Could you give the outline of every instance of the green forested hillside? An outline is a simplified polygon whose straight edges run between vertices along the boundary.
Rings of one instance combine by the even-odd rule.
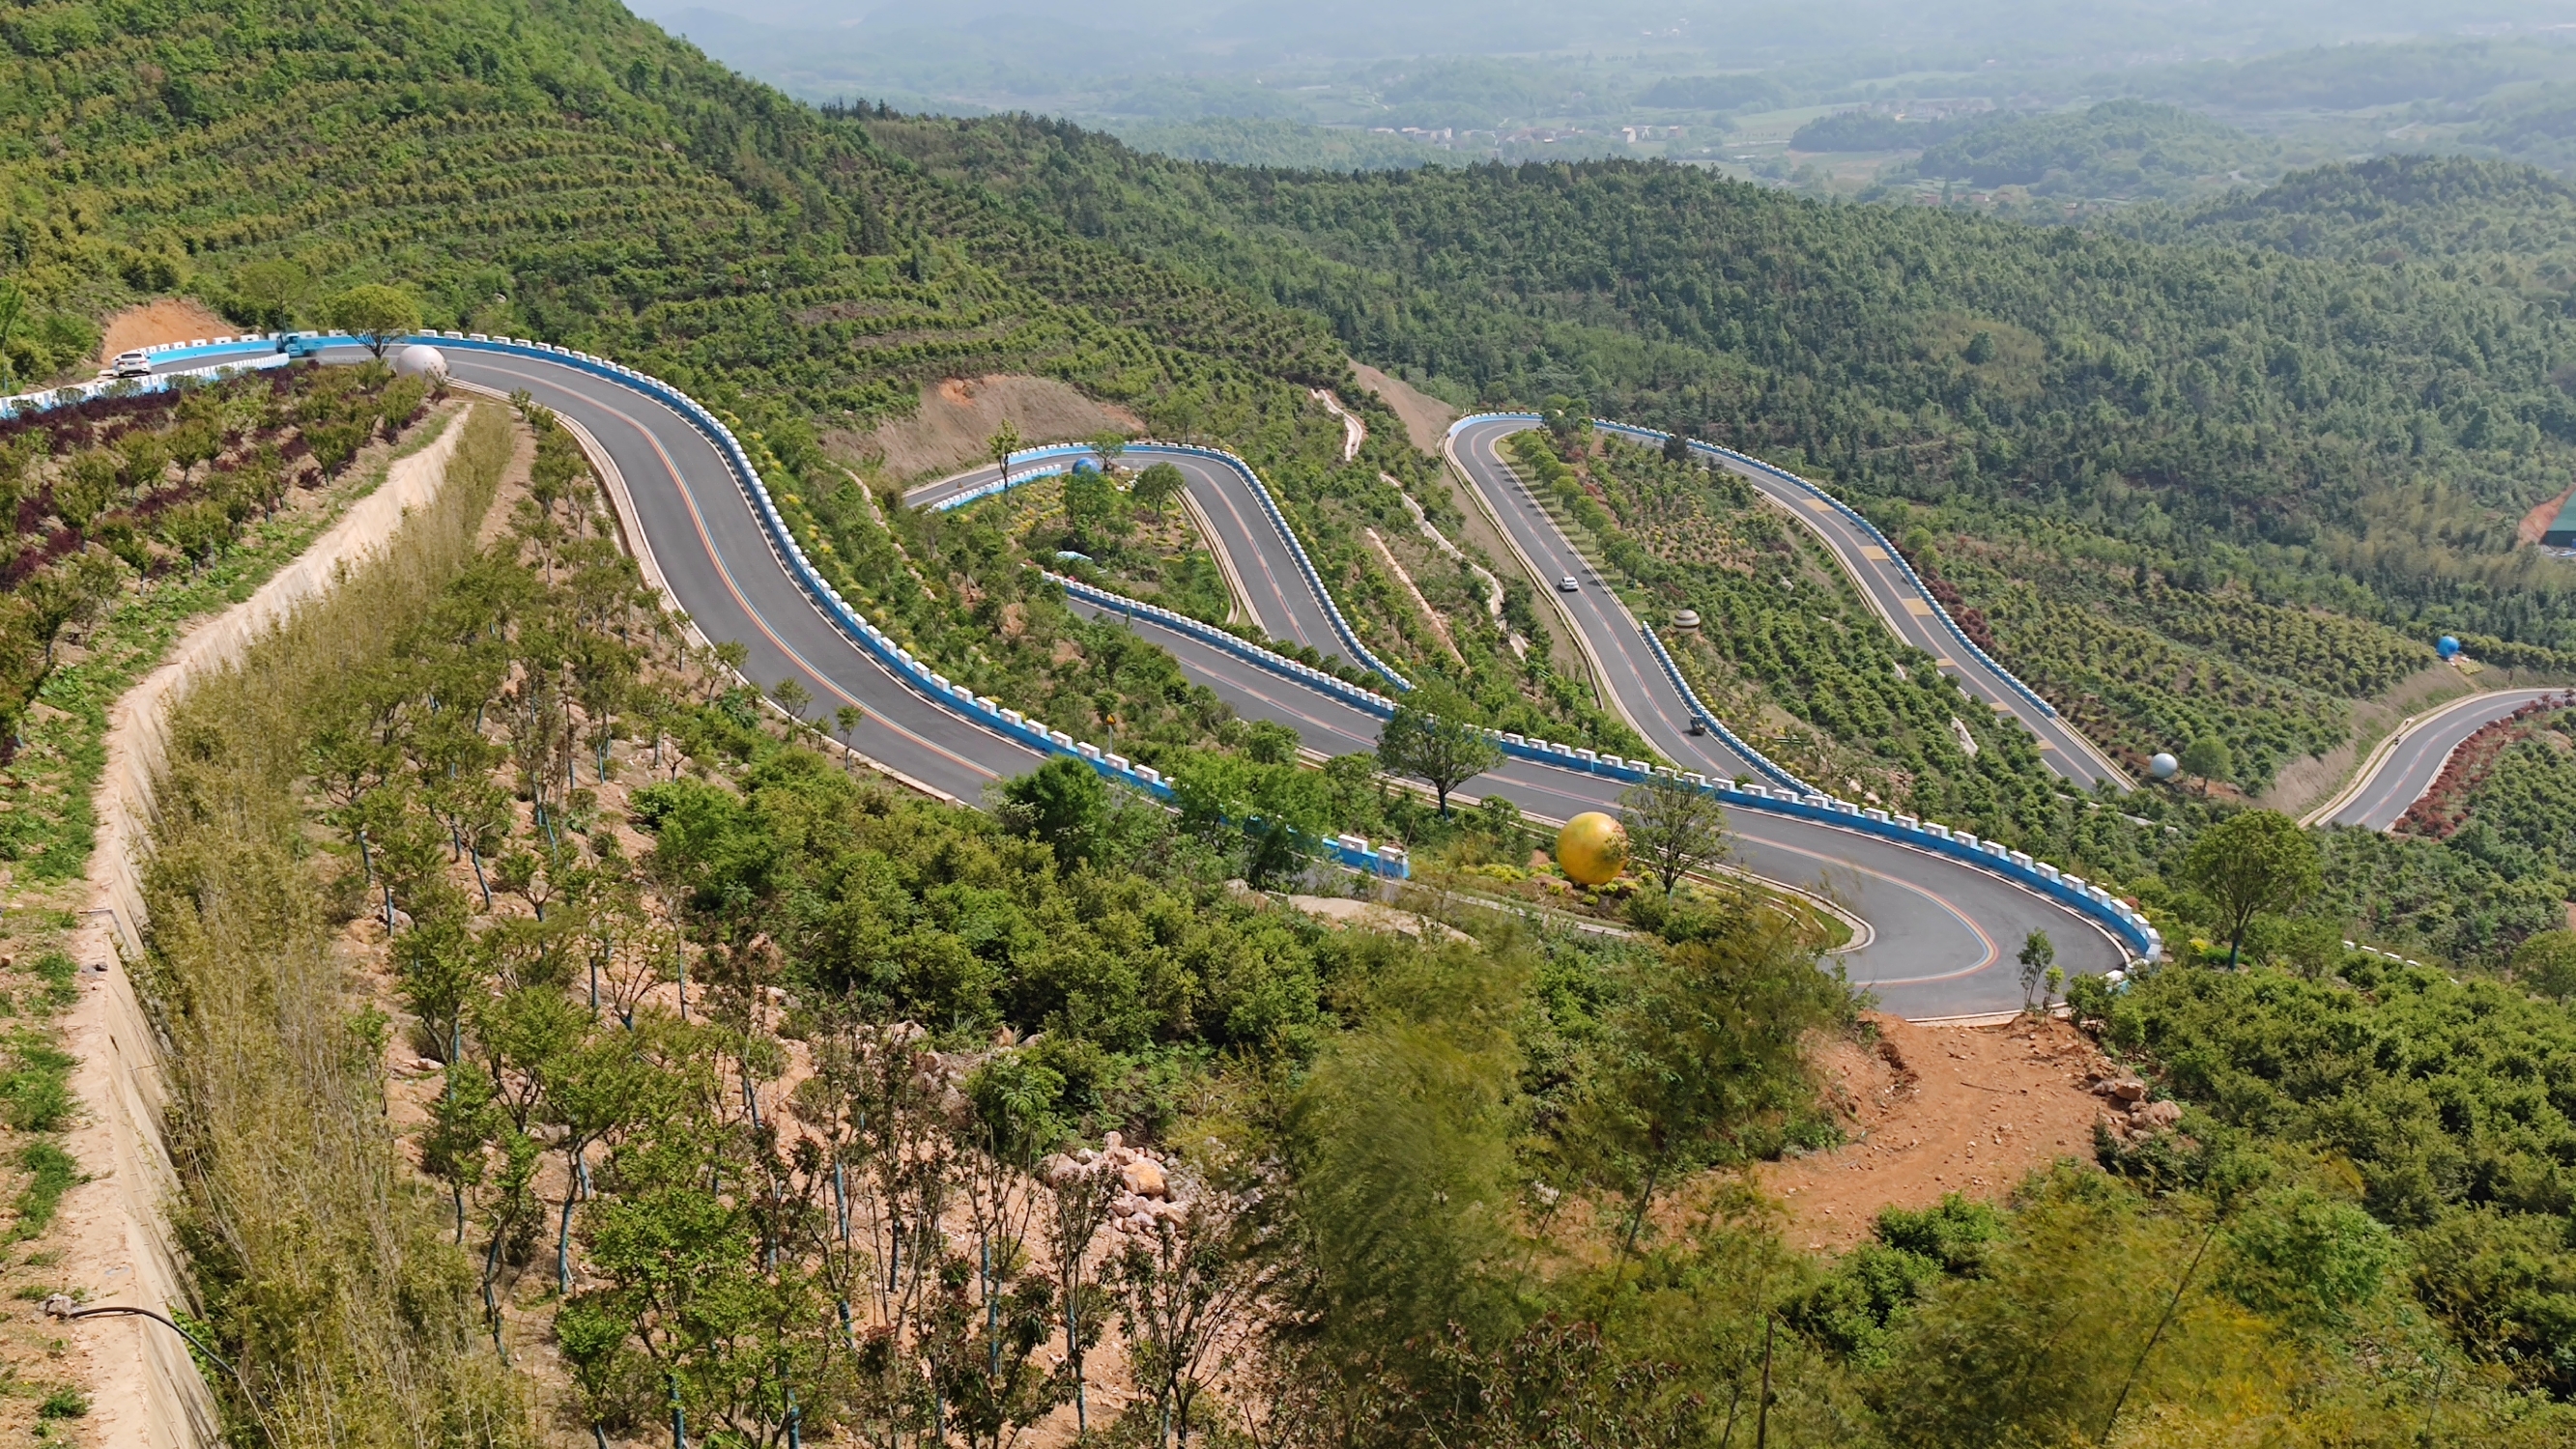
[[[2073,516],[2139,561],[2195,560],[2258,589],[2420,629],[2432,621],[2559,648],[2576,646],[2576,625],[2555,604],[2559,573],[2511,550],[2511,520],[2565,486],[2576,405],[2552,379],[2576,353],[2576,329],[2554,309],[2441,270],[2318,261],[2253,249],[2171,246],[1917,210],[1815,204],[1673,167],[1610,163],[1324,177],[1231,172],[1137,157],[1105,141],[1002,119],[960,126],[884,120],[871,133],[941,174],[965,176],[1083,231],[1324,314],[1361,358],[1421,374],[1489,403],[1571,394],[1610,414],[1688,427],[1801,466],[1862,499],[1899,497],[1972,511]]]
[[[1918,162],[1922,175],[1965,180],[1977,186],[2023,186],[2042,196],[2156,195],[2169,193],[2181,184],[2269,161],[2276,148],[2248,134],[2179,107],[2134,100],[2104,102],[2079,113],[2016,117],[1932,144]]]
[[[0,25],[0,132],[9,138],[0,178],[12,197],[8,259],[40,304],[90,314],[139,293],[193,289],[245,322],[305,316],[321,295],[351,280],[401,279],[431,297],[432,323],[527,334],[609,351],[695,387],[790,397],[801,411],[869,417],[909,406],[919,379],[1002,367],[1055,372],[1108,395],[1147,398],[1189,372],[1162,348],[1321,381],[1339,374],[1325,337],[1298,319],[982,208],[875,152],[862,135],[725,72],[605,0],[548,0],[530,6],[433,0],[391,8],[272,4],[64,5],[15,10]]]
[[[2183,957],[2124,994],[2078,996],[2187,1134],[2093,1143],[2103,1173],[2047,1168],[1997,1204],[1890,1213],[1843,1259],[1803,1254],[1733,1168],[1845,1132],[1807,1047],[1874,1048],[1810,947],[1729,892],[1646,900],[1619,936],[1440,905],[1472,937],[1344,931],[1232,884],[1295,874],[1236,821],[1395,833],[1459,883],[1519,874],[1533,840],[1506,809],[1441,821],[1354,756],[1301,771],[1281,730],[1244,727],[1129,635],[1070,619],[1022,565],[1054,547],[1001,510],[895,515],[818,439],[906,407],[922,379],[998,368],[1043,371],[1256,457],[1374,640],[1434,652],[1361,545],[1438,477],[1382,406],[1357,454],[1303,387],[1340,381],[1345,348],[1473,400],[1584,402],[1742,442],[1846,490],[2042,684],[2095,696],[2115,748],[2208,730],[2261,772],[2415,669],[2438,626],[2563,665],[2564,599],[2496,530],[2576,463],[2567,321],[2519,290],[2444,268],[1806,204],[1675,169],[1588,165],[1340,178],[1153,162],[1060,125],[811,113],[718,71],[605,2],[173,0],[0,10],[0,152],[13,274],[38,305],[28,367],[70,367],[105,308],[187,289],[249,324],[297,319],[353,280],[417,287],[437,322],[597,347],[667,374],[729,412],[846,589],[969,679],[1171,764],[1186,811],[1134,808],[1073,761],[1005,786],[982,814],[895,799],[760,710],[753,691],[658,641],[574,449],[540,410],[476,423],[479,489],[520,441],[549,463],[489,553],[458,506],[431,552],[304,619],[196,704],[154,871],[153,992],[171,1035],[200,1321],[242,1371],[234,1437],[289,1446],[643,1441],[1003,1443],[1090,1382],[1103,1442],[1421,1445],[2565,1444],[2576,1291],[2566,1237],[2571,965],[2465,983],[2336,949],[2337,927],[2448,949],[2464,977],[2505,957],[2568,895],[2560,746],[2535,735],[2454,843],[2334,836],[2315,899],[2256,917],[2237,973],[2189,949],[2225,880],[2190,863],[2226,792],[2071,799],[1997,720],[1952,723],[1954,693],[1878,631],[1805,542],[1731,488],[1566,428],[1559,500],[1633,582],[1711,616],[1684,665],[1889,800],[1904,787],[2142,898]],[[1484,628],[1422,676],[1439,709],[1600,730],[1570,686]],[[1156,1152],[1157,1207],[1049,1159],[1117,1132]],[[1121,531],[1099,495],[1065,525]]]
[[[2446,274],[2563,292],[2576,285],[2576,187],[2525,165],[2453,157],[2401,156],[2293,173],[2272,186],[2185,208],[2140,208],[2115,220],[2114,228],[2142,238],[2249,245],[2296,255],[2393,265],[2412,262],[2438,267]]]

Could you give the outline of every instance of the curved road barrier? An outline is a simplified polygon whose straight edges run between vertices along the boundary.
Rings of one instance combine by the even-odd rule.
[[[668,385],[607,360],[517,339],[422,335],[445,352],[460,383],[506,392],[522,389],[582,430],[634,518],[620,520],[648,549],[672,599],[706,635],[743,641],[750,678],[797,677],[824,707],[849,701],[868,711],[853,746],[924,787],[962,800],[1050,755],[1070,755],[1145,792],[1166,797],[1170,785],[1154,772],[945,680],[837,595],[784,526],[748,453],[723,422]],[[1871,925],[1871,940],[1843,958],[1852,977],[1897,1013],[1926,1018],[2011,1010],[2020,1000],[2007,963],[2022,933],[2078,920],[2097,928],[2060,943],[2060,959],[2082,974],[2160,953],[2160,940],[2136,913],[2078,878],[1943,827],[1772,784],[1734,785],[1731,771],[1692,771],[1733,808],[1737,862],[1752,874],[1835,899]],[[1077,608],[1119,615],[1169,649],[1188,672],[1250,717],[1283,719],[1311,742],[1368,749],[1388,701],[1224,633],[1117,595],[1067,589]],[[1612,805],[1622,789],[1671,768],[1505,737],[1506,762],[1474,787],[1507,794],[1539,819]],[[1404,873],[1402,853],[1347,836],[1331,843],[1334,855],[1357,868]],[[354,361],[356,348],[326,336],[304,350]],[[234,356],[273,350],[274,340],[248,339]],[[1665,686],[1675,717],[1689,717],[1678,691]]]

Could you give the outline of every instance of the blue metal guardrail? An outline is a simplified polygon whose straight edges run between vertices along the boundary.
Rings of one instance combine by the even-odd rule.
[[[1903,554],[1872,521],[1811,481],[1741,452],[1697,440],[1686,440],[1690,449],[1703,455],[1731,460],[1794,487],[1824,503],[1867,534],[1883,550],[1959,646],[2049,719],[2059,718],[2059,711],[1969,638],[1943,604],[1931,592]],[[1596,427],[1660,444],[1670,435],[1664,432],[1595,418]]]
[[[1227,451],[1198,445],[1143,441],[1126,444],[1123,453],[1191,457],[1220,462],[1246,482],[1271,525],[1290,551],[1300,571],[1324,609],[1338,637],[1357,661],[1405,693],[1413,689],[1412,683],[1363,645],[1264,482],[1246,461]],[[1038,478],[1059,475],[1076,458],[1098,455],[1088,444],[1053,444],[1012,454],[1012,462],[1039,465],[1016,477],[987,484],[932,504],[933,511],[950,511],[999,494]]]
[[[931,702],[1045,754],[1081,758],[1098,772],[1168,802],[1172,786],[1158,773],[1048,727],[937,675],[851,608],[804,556],[742,446],[723,422],[681,391],[635,369],[559,346],[467,334],[425,333],[411,339],[437,346],[542,358],[630,387],[673,408],[714,443],[796,581],[845,633]],[[1823,796],[1724,781],[1504,733],[1495,737],[1507,755],[1634,783],[1656,776],[1678,777],[1716,792],[1731,805],[1815,821],[1933,851],[2013,882],[2099,922],[2125,946],[2149,961],[2161,955],[2161,938],[2141,915],[2097,886],[1967,833]],[[1392,715],[1394,703],[1186,617],[1050,573],[1049,577],[1101,606],[1141,613],[1293,679],[1342,695],[1375,715]],[[1334,857],[1344,865],[1406,879],[1410,872],[1402,846],[1372,848],[1359,837],[1341,836],[1328,842]],[[234,354],[275,350],[274,339],[244,339],[231,347]]]
[[[2020,853],[1945,826],[1833,799],[1802,785],[1775,787],[1729,781],[1501,732],[1486,731],[1507,756],[1632,783],[1657,777],[1682,779],[1719,795],[1729,806],[1811,820],[1944,855],[2007,879],[2101,923],[2138,956],[2154,960],[2161,952],[2161,937],[2143,918],[2100,888]],[[1185,615],[1050,572],[1045,575],[1073,598],[1132,618],[1140,616],[1276,674],[1331,695],[1380,719],[1393,714],[1395,703]]]

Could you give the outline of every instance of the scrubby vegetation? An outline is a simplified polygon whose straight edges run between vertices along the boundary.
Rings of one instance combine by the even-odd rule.
[[[107,307],[187,289],[249,327],[312,322],[349,283],[403,285],[430,321],[611,352],[720,406],[836,584],[948,675],[1167,769],[1179,810],[1116,797],[1078,764],[1052,765],[959,812],[863,780],[677,639],[605,527],[578,449],[533,408],[535,475],[492,547],[473,544],[508,424],[480,409],[458,487],[401,551],[182,711],[154,868],[150,990],[172,1053],[186,1229],[238,1436],[276,1443],[530,1443],[563,1435],[996,1443],[1040,1422],[1130,1443],[1419,1444],[2544,1443],[2570,1432],[2560,1076],[2571,981],[2542,934],[2569,893],[2561,748],[2545,729],[2501,754],[2446,841],[2297,831],[2230,796],[2346,739],[2358,703],[2405,683],[2446,628],[2496,665],[2576,668],[2558,567],[2505,541],[2570,464],[2563,309],[2530,305],[2536,272],[2375,260],[2385,226],[2157,241],[1793,201],[1678,169],[1611,164],[1330,177],[1150,161],[1060,124],[802,110],[594,0],[402,9],[55,5],[0,22],[9,265],[36,310],[6,349],[26,378],[72,367]],[[1222,587],[1145,498],[1086,478],[943,516],[905,511],[856,440],[943,375],[1038,371],[1253,460],[1367,638],[1416,679],[1421,711],[1640,752],[1549,658],[1525,587],[1495,622],[1471,573],[1426,551],[1404,500],[1460,536],[1439,466],[1345,381],[1345,348],[1450,397],[1682,424],[1811,473],[1878,517],[1970,627],[2125,755],[2193,743],[2197,788],[2089,801],[2060,795],[2030,746],[1889,641],[1807,539],[1726,481],[1566,427],[1519,457],[1637,596],[1708,620],[1683,665],[1799,768],[2083,869],[2172,925],[2177,962],[2075,1005],[2186,1111],[2181,1136],[2105,1141],[1990,1209],[1959,1202],[1879,1218],[1873,1244],[1831,1261],[1795,1251],[1734,1170],[1844,1133],[1807,1066],[1814,1045],[1864,1028],[1800,922],[1725,893],[1637,894],[1618,936],[1450,898],[1415,937],[1331,928],[1257,888],[1337,889],[1311,847],[1336,828],[1407,840],[1443,882],[1521,884],[1531,839],[1500,803],[1446,816],[1353,755],[1302,770],[1291,731],[1234,720],[1163,655],[1072,614],[1026,567],[1074,547],[1118,580],[1221,615]],[[161,601],[222,598],[303,451],[331,470],[423,397],[355,370],[101,404],[11,431],[23,659],[131,572]],[[10,1037],[0,1113],[38,1135],[67,1121],[58,1050],[36,1032]],[[33,673],[13,706],[40,697],[93,726],[166,612],[91,675]],[[2279,891],[2235,890],[2210,843],[2255,839],[2301,858]],[[17,1142],[21,1224],[42,1221],[79,1166]],[[1313,387],[1339,388],[1370,434],[1353,457]],[[76,804],[28,852],[67,875]],[[2444,959],[2419,969],[2342,948],[2344,934]]]
[[[54,669],[57,641],[67,629],[103,613],[126,578],[195,570],[214,561],[253,521],[269,518],[296,487],[317,487],[335,477],[378,432],[397,434],[420,416],[429,397],[427,384],[376,368],[325,370],[308,365],[152,394],[112,397],[0,421],[0,509],[12,521],[0,562],[0,729],[20,743],[23,717]]]
[[[472,552],[474,510],[507,442],[487,407],[468,436],[459,484],[395,557],[183,707],[153,881],[154,993],[174,1042],[206,1320],[253,1385],[234,1410],[281,1443],[532,1443],[546,1434],[800,1436],[989,1443],[1040,1423],[1128,1442],[1258,1438],[1287,1445],[1682,1442],[1762,1429],[1780,1444],[1940,1444],[2263,1433],[2396,1443],[2544,1442],[2563,1427],[2534,1327],[2554,1270],[2514,1250],[2550,1189],[2542,1119],[2506,1126],[2510,1065],[2568,1022],[2562,1008],[2337,960],[2351,986],[2175,966],[2116,999],[2078,998],[2227,1122],[2041,1175],[1999,1211],[1953,1202],[1880,1218],[1874,1244],[1833,1262],[1797,1254],[1726,1170],[1840,1134],[1805,1067],[1808,1042],[1855,1028],[1850,999],[1782,919],[1716,902],[1650,936],[1604,937],[1471,910],[1444,944],[1332,928],[1225,884],[1270,847],[1209,807],[1222,782],[1187,781],[1180,815],[1119,797],[1071,761],[1006,786],[985,814],[900,798],[765,724],[658,629],[578,467],[548,467],[493,548]],[[2263,1108],[2250,1083],[2344,1053],[2371,1110],[2424,1128],[2393,1139],[2334,1106]],[[2340,1045],[2276,1058],[2252,1046],[2267,1009]],[[2354,1013],[2394,1012],[2400,983],[2452,1022],[2343,1028]],[[2529,1280],[2501,1317],[2473,1288],[2501,1270]],[[2521,1219],[2474,1207],[2508,1180]],[[1277,766],[1273,787],[1347,779]],[[2229,1024],[2180,1024],[2202,998]]]

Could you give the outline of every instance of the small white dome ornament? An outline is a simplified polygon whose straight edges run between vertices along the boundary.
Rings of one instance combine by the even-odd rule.
[[[2169,780],[2175,777],[2179,771],[2179,762],[2173,754],[2160,752],[2153,756],[2149,764],[2151,775],[2158,780]]]
[[[395,356],[393,364],[395,373],[401,377],[421,377],[444,376],[448,370],[447,360],[438,348],[425,344],[410,344],[402,348]]]

